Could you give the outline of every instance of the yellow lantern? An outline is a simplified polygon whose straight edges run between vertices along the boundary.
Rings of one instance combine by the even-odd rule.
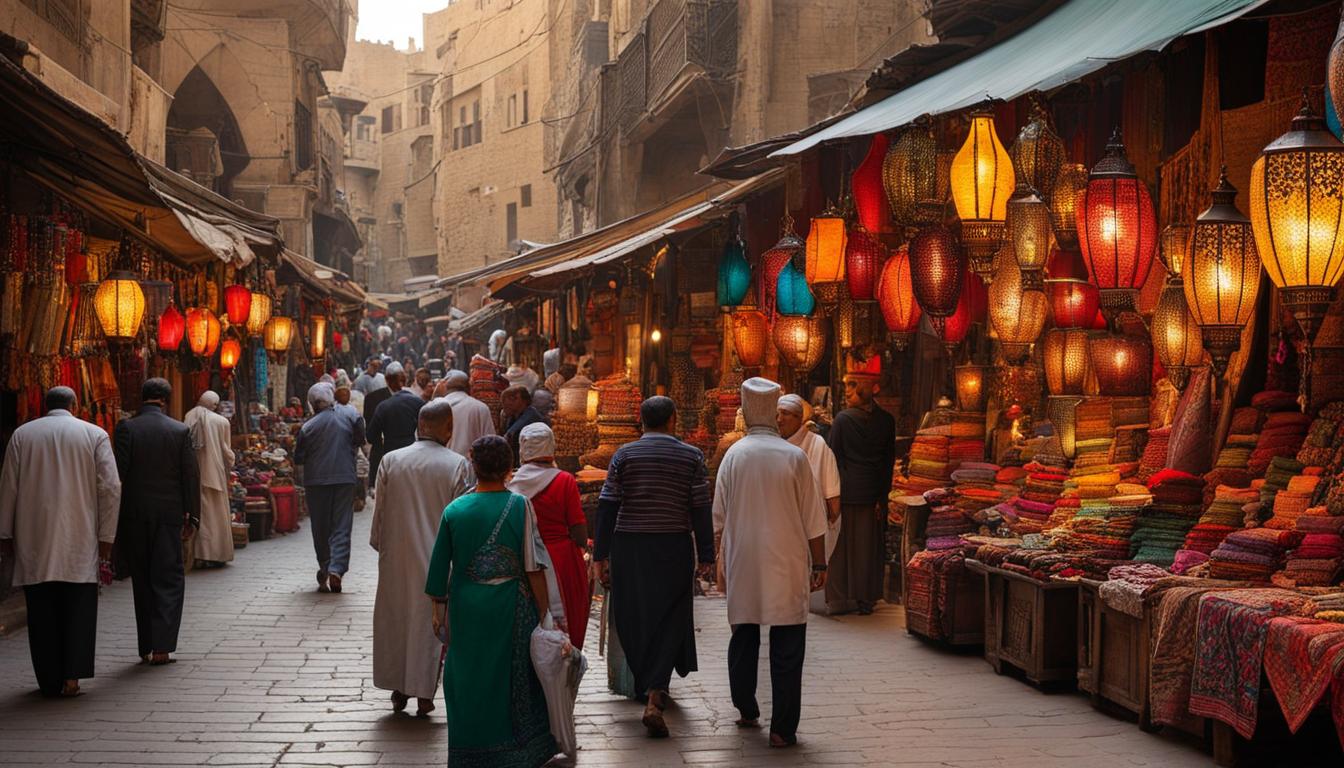
[[[820,362],[825,350],[825,327],[821,316],[781,316],[776,321],[773,333],[774,341],[783,361],[800,376],[810,371]]]
[[[229,376],[239,361],[241,356],[241,345],[234,337],[225,338],[220,347],[219,355],[220,369],[226,379]]]
[[[107,339],[111,341],[129,341],[138,335],[145,310],[145,295],[135,275],[125,270],[113,272],[100,283],[94,295],[94,306],[99,323]]]
[[[1045,269],[1053,243],[1050,208],[1034,189],[1021,184],[1007,204],[1008,214],[1007,222],[1008,238],[1021,271],[1024,288],[1032,290],[1042,290]]]
[[[964,412],[984,412],[986,405],[986,398],[988,387],[989,367],[969,364],[956,367],[954,371],[954,379],[958,408]]]
[[[327,328],[328,318],[322,314],[314,314],[310,316],[309,333],[309,354],[311,358],[318,359],[325,356]]]
[[[1256,250],[1251,223],[1235,206],[1236,190],[1228,181],[1224,172],[1218,187],[1212,191],[1213,204],[1198,217],[1194,226],[1188,263],[1184,267],[1184,288],[1189,308],[1202,331],[1204,348],[1209,351],[1214,373],[1221,380],[1231,356],[1240,348],[1242,331],[1252,318],[1259,288],[1261,263]]]
[[[265,348],[268,352],[277,354],[287,352],[291,345],[293,333],[293,319],[282,315],[273,315],[265,325],[263,342]]]
[[[1071,460],[1076,456],[1076,407],[1084,398],[1077,396],[1065,395],[1063,396],[1051,396],[1047,399],[1046,416],[1053,426],[1061,447],[1061,452],[1066,459]]]
[[[1159,255],[1171,278],[1179,279],[1189,256],[1191,233],[1191,225],[1180,223],[1173,223],[1165,228],[1160,237]]]
[[[1079,246],[1076,219],[1077,206],[1088,184],[1088,170],[1084,165],[1075,163],[1066,163],[1060,169],[1049,197],[1049,203],[1055,237],[1061,248],[1065,250],[1076,250]]]
[[[263,333],[267,323],[271,317],[272,303],[270,297],[263,293],[252,292],[249,314],[245,326],[247,333],[252,336]]]
[[[1154,311],[1151,327],[1153,348],[1166,371],[1168,380],[1179,390],[1183,390],[1188,382],[1191,368],[1201,365],[1203,361],[1202,333],[1189,308],[1183,286],[1177,278],[1168,282],[1163,288]]]
[[[1015,177],[1011,159],[997,136],[992,114],[986,110],[973,114],[967,139],[952,161],[950,172],[951,193],[958,215],[962,222],[962,239],[969,252],[972,269],[988,283],[994,271],[993,258],[1002,241],[1008,201],[1015,186]]]
[[[1005,246],[998,258],[998,270],[988,289],[988,313],[991,326],[999,340],[1005,360],[1010,364],[1018,364],[1025,360],[1045,324],[1049,304],[1047,295],[1040,289],[1026,289],[1023,284],[1023,276],[1013,255],[1011,246]]]
[[[1082,329],[1055,329],[1046,334],[1043,353],[1043,359],[1048,388],[1051,395],[1079,395],[1083,393],[1088,371],[1089,354],[1088,349],[1089,331]]]
[[[847,239],[847,230],[844,217],[832,207],[811,220],[811,226],[805,243],[805,276],[807,284],[822,303],[832,305],[837,304],[845,279],[845,262]]]
[[[212,356],[218,348],[220,341],[221,327],[219,321],[210,309],[203,307],[195,307],[187,312],[187,334],[190,347],[193,353],[199,356],[206,357]]]

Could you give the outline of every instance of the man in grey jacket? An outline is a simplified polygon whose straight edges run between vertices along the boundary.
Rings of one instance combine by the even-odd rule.
[[[356,453],[365,442],[363,420],[349,417],[334,406],[334,389],[329,383],[318,383],[309,388],[308,399],[314,414],[302,427],[295,444],[294,462],[304,468],[304,486],[318,566],[317,579],[319,592],[342,592],[342,576],[348,571],[353,515],[353,495],[356,482]]]

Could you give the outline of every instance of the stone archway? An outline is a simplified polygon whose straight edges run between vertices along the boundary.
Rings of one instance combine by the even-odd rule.
[[[237,120],[227,101],[211,79],[198,65],[189,72],[177,89],[167,119],[167,164],[173,170],[186,172],[197,181],[226,197],[231,197],[233,180],[251,161]]]

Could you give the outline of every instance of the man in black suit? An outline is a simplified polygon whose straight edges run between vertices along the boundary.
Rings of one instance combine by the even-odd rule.
[[[183,542],[199,527],[200,515],[199,470],[188,427],[163,412],[172,392],[169,382],[161,378],[151,378],[142,385],[142,405],[136,416],[118,423],[114,432],[114,452],[122,486],[117,545],[128,566],[132,581],[139,651],[143,661],[155,666],[173,662],[169,654],[176,651],[184,595]]]
[[[394,362],[386,368],[385,377],[391,396],[377,405],[367,429],[367,437],[372,447],[370,457],[369,486],[373,487],[376,482],[378,467],[383,454],[412,445],[415,441],[419,411],[426,401],[404,388],[407,376],[401,364]]]

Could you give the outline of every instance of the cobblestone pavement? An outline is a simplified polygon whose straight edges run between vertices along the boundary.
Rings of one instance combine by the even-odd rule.
[[[84,683],[85,695],[72,701],[47,701],[36,695],[23,631],[0,640],[0,765],[444,766],[447,736],[441,705],[427,722],[390,712],[386,694],[371,685],[371,620],[377,560],[366,544],[370,513],[356,514],[352,570],[342,595],[316,594],[308,530],[245,548],[230,568],[190,573],[178,664],[153,668],[137,665],[129,583],[118,583],[105,591],[100,606],[97,677]],[[698,600],[700,672],[672,684],[676,705],[668,714],[674,738],[653,742],[643,736],[640,705],[606,694],[604,662],[597,655],[595,626],[586,649],[592,663],[577,708],[581,765],[869,765],[1058,768],[1138,766],[1210,766],[1212,761],[1189,744],[1139,732],[1134,724],[1096,713],[1080,695],[1042,693],[993,671],[977,656],[949,654],[913,640],[901,630],[899,609],[887,608],[872,617],[812,618],[809,630],[801,744],[793,750],[769,750],[762,731],[738,731],[729,698],[726,669],[727,628],[721,599]],[[762,668],[762,710],[768,714],[768,672]]]

